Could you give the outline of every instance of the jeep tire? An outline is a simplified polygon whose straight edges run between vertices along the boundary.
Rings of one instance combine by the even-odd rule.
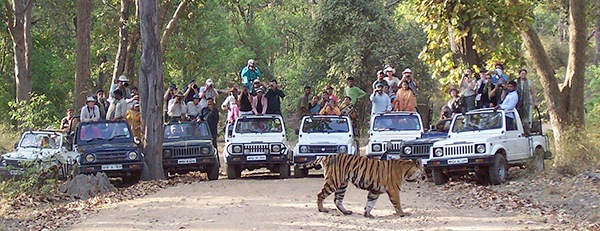
[[[443,170],[441,169],[433,169],[432,172],[433,178],[435,185],[442,185],[447,183],[449,179],[449,177],[441,171]]]
[[[207,176],[209,180],[217,180],[219,177],[219,168],[220,166],[218,162],[208,168]]]
[[[289,178],[290,176],[290,165],[287,163],[279,165],[279,177],[283,179],[285,178]]]
[[[241,177],[241,170],[238,166],[232,165],[227,164],[226,170],[228,179],[237,179]]]
[[[492,164],[489,168],[490,183],[494,185],[497,185],[502,184],[506,182],[507,170],[507,163],[505,158],[503,154],[497,153],[494,157],[492,163]]]
[[[309,171],[310,170],[306,168],[304,169],[300,169],[298,165],[294,166],[294,177],[296,178],[300,178],[308,176]]]

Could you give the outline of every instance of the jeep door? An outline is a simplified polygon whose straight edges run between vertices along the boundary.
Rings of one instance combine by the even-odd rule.
[[[519,117],[513,112],[506,112],[504,120],[505,120],[505,127],[504,125],[506,131],[505,136],[505,141],[503,141],[503,145],[507,150],[507,159],[509,162],[512,161],[519,160],[527,158],[527,149],[529,146],[527,137],[523,136],[522,128]],[[513,117],[513,126],[511,127],[507,122],[509,116]]]

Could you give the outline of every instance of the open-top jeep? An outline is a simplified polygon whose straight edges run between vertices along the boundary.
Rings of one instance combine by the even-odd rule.
[[[526,165],[537,171],[544,170],[544,159],[552,158],[548,146],[548,139],[542,132],[540,121],[535,121],[530,134],[524,132],[518,112],[488,109],[478,109],[463,114],[455,115],[447,139],[435,143],[431,149],[427,166],[433,169],[433,177],[436,184],[443,184],[447,182],[449,176],[475,172],[476,176],[483,180],[488,180],[493,184],[500,184],[505,182],[508,168],[512,166],[522,166]]]
[[[73,175],[80,174],[93,174],[97,172],[104,172],[110,177],[123,177],[123,180],[129,182],[136,182],[140,179],[142,170],[146,167],[143,154],[138,148],[134,140],[132,132],[128,124],[124,121],[118,121],[114,122],[108,121],[100,121],[96,122],[81,122],[78,124],[74,138],[73,152],[69,153],[69,158],[71,158]]]
[[[208,180],[216,180],[219,176],[219,167],[220,167],[217,150],[212,144],[212,135],[206,122],[197,123],[193,121],[188,121],[184,122],[174,122],[164,125],[163,155],[163,168],[166,176],[170,173],[175,173],[184,174],[191,171],[201,171],[208,174]]]
[[[376,114],[372,115],[371,118],[369,133],[369,141],[366,147],[366,156],[370,158],[375,158],[379,159],[386,151],[401,150],[403,142],[420,138],[423,133],[422,121],[418,112],[393,112],[392,113]]]
[[[451,120],[442,120],[437,123],[436,126],[440,126],[434,130],[424,133],[422,137],[417,139],[413,140],[404,141],[399,149],[395,149],[389,150],[384,154],[383,159],[404,159],[421,160],[425,167],[430,155],[430,149],[435,142],[446,139],[451,122]]]
[[[68,175],[67,170],[67,157],[66,138],[62,131],[43,130],[41,131],[27,131],[23,133],[19,142],[15,146],[17,150],[4,154],[0,158],[0,175],[4,177],[18,176],[24,173],[24,167],[31,167],[43,174],[48,172],[57,174],[59,178],[66,179]],[[34,163],[37,166],[29,166]]]
[[[350,117],[345,116],[312,115],[314,116],[305,116],[302,121],[298,133],[298,142],[294,149],[294,177],[300,177],[308,175],[308,169],[298,169],[298,164],[309,162],[321,156],[326,156],[339,153],[358,154],[358,148],[353,134],[353,128]]]
[[[272,172],[279,173],[281,178],[285,178],[290,176],[290,157],[291,153],[289,150],[283,120],[280,115],[264,115],[260,116],[248,115],[242,115],[237,119],[231,132],[227,128],[224,151],[227,165],[227,175],[229,179],[235,179],[241,177],[241,172],[245,169],[252,170],[266,167]]]

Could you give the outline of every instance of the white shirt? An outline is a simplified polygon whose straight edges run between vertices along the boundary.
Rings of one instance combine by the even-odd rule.
[[[513,110],[514,110],[518,102],[518,95],[516,91],[517,90],[510,92],[506,95],[506,96],[502,103],[498,107],[506,111]],[[512,114],[508,114],[507,112],[506,116],[510,118],[514,118],[514,115]]]
[[[100,118],[100,114],[99,107],[96,105],[95,104],[91,110],[87,105],[81,108],[80,119],[83,122],[88,122],[93,121],[91,120],[98,121]]]
[[[175,98],[168,101],[168,115],[172,117],[176,117],[185,115],[187,111],[186,108],[186,104],[185,106],[182,99],[182,103],[178,104],[175,103]]]
[[[106,117],[107,121],[120,116],[123,117],[120,119],[125,120],[127,109],[127,105],[124,99],[117,100],[115,99],[111,102],[109,107],[107,111]]]
[[[237,104],[237,102],[236,98],[232,95],[231,95],[227,97],[222,104],[222,107],[230,108]]]
[[[199,102],[196,106],[194,103],[194,101],[191,101],[187,103],[187,109],[186,107],[187,113],[185,114],[189,115],[194,116],[199,116],[202,108]]]
[[[199,95],[202,95],[201,99],[199,104],[202,105],[202,109],[203,108],[207,106],[207,99],[209,98],[213,98],[215,102],[216,101],[217,101],[216,97],[218,96],[218,93],[216,89],[214,88],[206,92],[203,92],[208,88],[205,86],[199,88]]]
[[[386,111],[390,111],[392,110],[391,101],[388,95],[384,93],[378,94],[380,93],[373,92],[375,93],[371,94],[370,99],[372,102],[372,108],[371,112],[372,114],[379,113],[385,113]]]

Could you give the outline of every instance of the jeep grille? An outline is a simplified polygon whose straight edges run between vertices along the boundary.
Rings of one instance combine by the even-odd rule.
[[[401,151],[402,149],[402,147],[403,143],[401,142],[392,142],[392,147],[386,147],[383,149],[385,151],[386,149],[385,148],[387,148],[387,150],[394,151]]]
[[[94,162],[112,162],[117,161],[122,162],[120,161],[128,160],[126,156],[127,151],[121,151],[117,152],[100,152],[96,153],[96,161]]]
[[[181,148],[177,148],[173,149],[172,155],[175,157],[188,156],[202,155],[201,154],[201,147],[183,147]]]
[[[475,145],[463,145],[459,146],[456,146],[444,147],[444,156],[462,155],[466,155],[473,154],[475,153],[474,146]]]
[[[269,149],[269,144],[245,144],[244,147],[244,154],[263,154],[268,153]]]
[[[429,155],[430,149],[431,146],[432,148],[432,144],[428,144],[424,145],[413,145],[412,147],[412,151],[411,155]]]
[[[312,146],[308,146],[309,148],[309,153],[337,153],[338,147],[337,145],[314,145]]]

